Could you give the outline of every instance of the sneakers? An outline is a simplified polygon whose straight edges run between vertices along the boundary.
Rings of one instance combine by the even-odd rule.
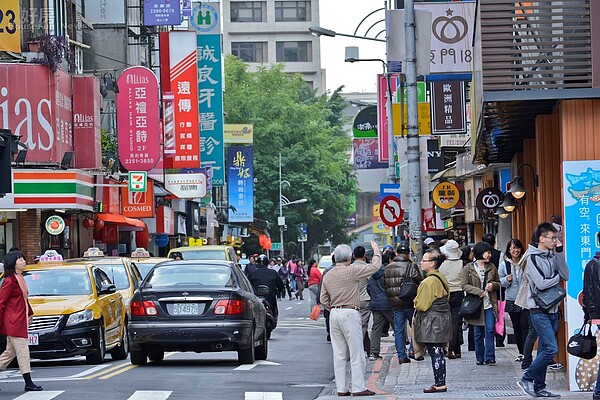
[[[517,362],[522,362],[524,358],[525,357],[521,354],[519,354],[515,359],[514,361]]]
[[[537,397],[554,398],[560,398],[561,396],[560,394],[556,394],[548,391],[549,390],[543,389],[536,392],[535,393]]]
[[[564,367],[564,365],[560,363],[556,363],[548,366],[548,370],[553,371],[558,371],[563,369]]]
[[[383,359],[382,358],[378,353],[371,353],[370,357],[369,358],[370,361],[375,361],[379,359]]]
[[[527,394],[534,397],[537,397],[537,394],[534,389],[534,385],[533,382],[526,381],[522,379],[518,381],[517,380],[517,385]]]

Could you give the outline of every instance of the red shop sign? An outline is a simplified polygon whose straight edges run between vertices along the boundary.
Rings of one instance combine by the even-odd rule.
[[[128,171],[148,171],[156,165],[160,156],[159,103],[158,80],[152,71],[145,67],[137,66],[125,69],[118,79],[119,92],[116,97],[117,103],[117,124],[120,162]]]

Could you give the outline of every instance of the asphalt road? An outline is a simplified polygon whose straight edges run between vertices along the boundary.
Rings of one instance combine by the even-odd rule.
[[[326,340],[324,321],[322,317],[316,322],[307,318],[310,310],[310,301],[286,300],[279,301],[280,314],[278,326],[269,342],[269,353],[266,361],[258,361],[254,364],[238,366],[236,352],[212,353],[167,353],[163,362],[137,366],[130,365],[129,360],[113,362],[108,354],[104,364],[95,366],[86,365],[84,357],[49,361],[32,360],[32,376],[35,382],[45,388],[42,392],[23,392],[24,384],[18,369],[9,369],[0,373],[0,399],[36,400],[98,399],[131,400],[202,399],[287,400],[304,400],[316,398],[323,388],[333,380],[331,346]]]

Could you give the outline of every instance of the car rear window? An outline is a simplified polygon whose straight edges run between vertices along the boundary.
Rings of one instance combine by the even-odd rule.
[[[145,282],[146,289],[150,287],[155,288],[177,286],[209,286],[213,288],[225,288],[237,286],[234,276],[229,266],[199,265],[170,265],[168,266],[160,266],[151,271]]]
[[[53,296],[88,295],[92,293],[92,287],[87,270],[74,270],[51,269],[47,270],[39,270],[25,271],[23,275],[28,286],[29,296]]]
[[[124,264],[104,264],[94,263],[107,274],[115,285],[118,290],[126,289],[130,287],[130,284]]]
[[[228,260],[225,251],[221,250],[207,250],[199,249],[197,250],[184,251],[180,252],[184,260]]]

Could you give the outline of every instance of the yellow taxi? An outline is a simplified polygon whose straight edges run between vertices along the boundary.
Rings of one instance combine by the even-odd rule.
[[[121,296],[107,274],[95,265],[85,262],[59,262],[41,262],[27,267],[23,274],[29,290],[29,301],[34,311],[33,320],[29,328],[28,344],[32,358],[49,359],[77,356],[85,356],[88,363],[96,364],[103,363],[106,352],[110,352],[113,360],[127,359],[129,348],[126,309]]]
[[[172,258],[160,257],[151,257],[149,252],[142,248],[138,248],[130,255],[129,259],[137,268],[141,275],[142,279],[145,278],[149,271],[158,263],[165,261],[172,260]]]
[[[137,267],[127,257],[104,256],[103,252],[96,248],[90,248],[84,253],[84,257],[65,260],[65,263],[74,263],[85,262],[90,263],[102,269],[116,286],[117,290],[121,293],[125,306],[129,314],[129,305],[134,292],[143,278]]]
[[[222,245],[204,245],[200,246],[193,246],[179,247],[171,249],[168,254],[168,258],[174,259],[178,256],[185,260],[222,260],[231,261],[237,264],[238,262],[234,248],[232,246]]]

